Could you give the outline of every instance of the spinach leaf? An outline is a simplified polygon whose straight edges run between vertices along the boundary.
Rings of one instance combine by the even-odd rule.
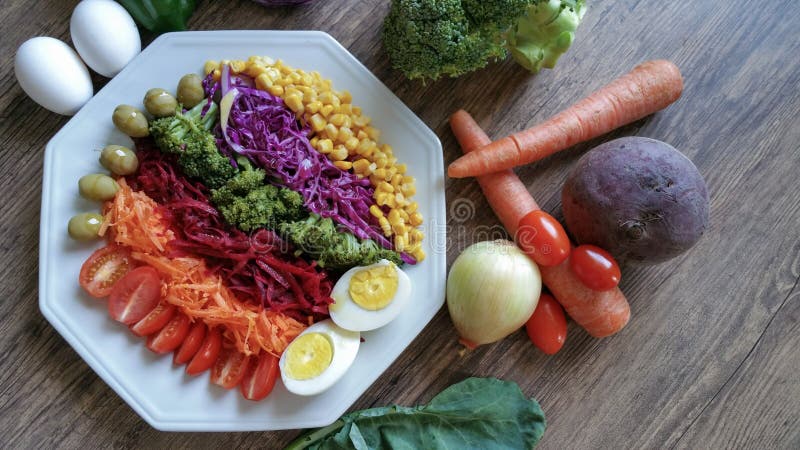
[[[368,409],[347,414],[330,426],[307,432],[289,445],[286,450],[309,449],[353,449],[357,450],[378,449],[463,449],[467,448],[494,449],[532,449],[542,436],[545,429],[545,417],[539,405],[534,399],[527,399],[515,383],[491,378],[469,378],[446,389],[433,398],[429,404],[414,407],[392,406]]]

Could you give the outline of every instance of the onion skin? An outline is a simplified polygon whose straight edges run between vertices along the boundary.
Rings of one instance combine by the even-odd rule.
[[[504,338],[523,326],[536,308],[541,290],[541,276],[537,265],[531,260],[512,242],[505,240],[478,242],[465,249],[452,265],[447,282],[447,305],[452,320],[461,338],[477,345],[492,343]]]

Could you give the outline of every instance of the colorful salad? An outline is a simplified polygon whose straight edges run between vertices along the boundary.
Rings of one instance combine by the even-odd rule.
[[[399,315],[411,296],[411,281],[400,267],[424,260],[422,222],[414,197],[415,182],[374,127],[346,91],[335,91],[330,81],[265,57],[252,57],[245,61],[207,61],[204,77],[190,73],[179,80],[175,96],[160,87],[147,91],[143,103],[147,113],[131,105],[118,105],[111,118],[116,127],[134,139],[135,149],[111,144],[101,151],[100,162],[111,174],[88,174],[79,180],[80,195],[103,203],[102,212],[74,215],[67,228],[74,239],[104,238],[108,244],[92,254],[81,268],[79,284],[94,298],[107,298],[109,314],[147,342],[147,347],[157,353],[173,353],[173,361],[193,376],[211,370],[211,381],[227,389],[238,387],[246,399],[261,400],[269,394],[279,376],[290,393],[313,396],[332,386],[354,362],[363,332],[384,326]]]

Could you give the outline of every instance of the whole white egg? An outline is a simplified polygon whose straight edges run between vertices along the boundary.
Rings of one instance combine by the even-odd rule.
[[[49,37],[36,37],[26,41],[18,48],[15,58],[15,75],[19,84],[29,97],[43,107],[58,114],[71,115],[78,111],[93,95],[93,88],[89,72],[76,52],[62,41]]]
[[[368,331],[384,326],[396,318],[406,306],[411,294],[411,283],[409,277],[391,261],[383,260],[371,265],[354,267],[343,274],[333,288],[331,296],[335,302],[329,306],[330,318],[342,328],[355,331]]]
[[[96,72],[110,78],[114,76],[125,67],[130,60],[141,52],[141,42],[139,33],[135,23],[129,13],[119,4],[112,0],[84,0],[75,7],[70,20],[70,32],[73,43],[78,52],[88,66]]]
[[[354,361],[360,345],[360,333],[341,329],[329,319],[311,325],[291,342],[281,356],[279,363],[282,381],[289,392],[299,395],[307,396],[319,394],[329,388],[344,375]]]

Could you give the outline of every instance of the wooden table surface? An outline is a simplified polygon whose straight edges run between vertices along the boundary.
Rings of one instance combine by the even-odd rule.
[[[799,448],[800,439],[800,193],[800,3],[792,1],[665,2],[657,0],[592,1],[573,47],[554,70],[532,76],[509,60],[474,73],[425,85],[407,81],[391,68],[378,38],[388,1],[324,1],[302,8],[268,10],[248,1],[200,2],[189,29],[314,29],[329,32],[369,68],[440,136],[446,165],[460,153],[445,120],[457,108],[468,109],[491,136],[499,137],[539,122],[647,58],[669,58],[682,69],[686,85],[683,97],[667,110],[590,143],[517,171],[543,207],[560,217],[560,188],[570,167],[588,148],[612,137],[635,134],[668,141],[691,158],[705,177],[711,193],[711,227],[697,246],[683,256],[651,268],[624,267],[622,287],[631,302],[632,320],[619,335],[598,341],[571,322],[566,347],[556,356],[543,356],[521,331],[498,343],[461,355],[447,311],[443,308],[406,351],[353,406],[353,410],[394,403],[409,405],[425,402],[447,386],[468,376],[493,376],[514,381],[541,402],[549,424],[540,448],[719,448],[724,447]],[[29,37],[46,34],[69,42],[69,18],[76,1],[5,0],[0,8],[0,53],[6,62],[0,69],[0,355],[0,446],[5,447],[205,447],[256,446],[276,449],[294,437],[298,431],[254,433],[166,433],[153,430],[98,377],[44,319],[38,308],[38,232],[44,145],[69,118],[49,113],[28,99],[14,79],[12,60],[16,47]],[[449,214],[448,262],[452,262],[478,225],[497,225],[474,180],[447,180],[448,206],[467,199],[476,206],[469,216]],[[94,76],[96,91],[108,80]]]

